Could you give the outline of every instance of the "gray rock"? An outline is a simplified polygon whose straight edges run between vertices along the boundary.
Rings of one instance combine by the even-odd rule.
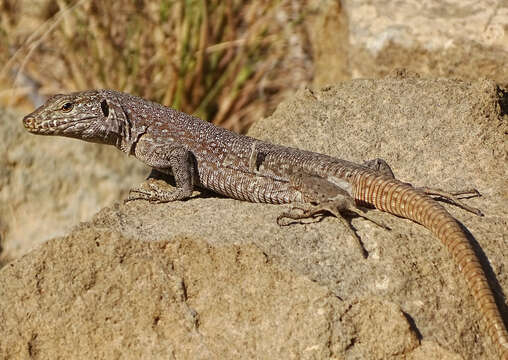
[[[364,260],[340,222],[330,216],[318,222],[280,227],[274,221],[284,206],[248,203],[196,193],[189,201],[153,205],[140,201],[103,208],[90,222],[82,223],[67,236],[50,241],[0,270],[0,357],[11,357],[136,358],[282,358],[343,359],[386,358],[493,359],[496,353],[464,281],[445,249],[425,228],[406,220],[373,210],[370,215],[392,228],[389,232],[361,219],[351,219],[370,256]],[[467,201],[485,212],[481,219],[460,209],[445,205],[468,229],[483,252],[483,264],[504,293],[508,293],[506,178],[506,96],[490,81],[473,81],[405,79],[357,80],[318,91],[305,90],[281,105],[273,116],[254,125],[249,135],[340,157],[359,162],[381,156],[391,164],[398,178],[419,185],[456,189],[474,186],[484,195]]]
[[[0,243],[4,249],[0,256],[0,264],[19,257],[38,245],[51,238],[65,234],[78,222],[88,220],[101,208],[125,197],[129,189],[149,174],[149,169],[134,159],[128,159],[113,148],[57,137],[34,136],[27,133],[21,122],[22,114],[0,108]]]
[[[508,58],[508,3],[502,2],[451,0],[445,2],[436,0],[412,0],[401,2],[386,0],[371,1],[367,0],[344,0],[344,8],[348,18],[349,44],[347,55],[350,66],[350,72],[353,78],[380,77],[389,73],[395,68],[407,68],[419,72],[424,76],[445,77],[458,77],[464,79],[476,79],[480,77],[487,77],[508,85],[508,73],[506,65]]]

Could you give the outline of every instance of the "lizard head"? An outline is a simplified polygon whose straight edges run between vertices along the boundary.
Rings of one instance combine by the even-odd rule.
[[[67,94],[60,94],[52,96],[44,104],[28,115],[23,118],[23,124],[28,131],[35,134],[48,135],[57,135],[82,139],[88,141],[109,144],[116,144],[121,131],[119,121],[115,115],[115,111],[112,111],[112,107],[118,108],[119,106],[115,99],[114,92],[109,90],[91,90],[89,91],[79,92]]]

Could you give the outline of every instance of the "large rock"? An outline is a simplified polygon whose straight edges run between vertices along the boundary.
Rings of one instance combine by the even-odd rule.
[[[445,2],[438,0],[411,0],[402,2],[386,0],[343,0],[344,8],[347,14],[349,35],[348,59],[350,66],[350,72],[353,78],[374,77],[384,76],[394,68],[405,67],[428,76],[458,77],[465,79],[476,79],[480,77],[487,77],[508,85],[508,2],[502,1],[449,0]]]
[[[196,196],[187,201],[155,205],[140,201],[104,208],[89,222],[81,224],[70,235],[50,241],[0,270],[0,357],[147,358],[343,358],[474,359],[496,358],[495,351],[463,278],[445,249],[426,229],[409,221],[373,210],[370,215],[392,228],[386,231],[360,218],[351,219],[369,255],[365,260],[340,222],[330,216],[318,222],[281,227],[274,223],[283,206],[247,203],[212,195]],[[293,99],[280,105],[275,115],[254,125],[250,135],[359,162],[380,156],[389,162],[400,179],[417,184],[457,189],[475,186],[484,196],[466,201],[483,210],[486,216],[480,218],[451,206],[445,205],[470,231],[477,247],[482,249],[482,261],[497,290],[508,293],[508,271],[506,163],[507,95],[489,81],[468,82],[397,77],[383,80],[360,80],[317,91],[303,90]]]
[[[313,85],[317,87],[329,85],[352,78],[381,78],[398,68],[405,68],[419,73],[424,77],[451,77],[471,80],[486,77],[508,86],[508,3],[504,1],[493,1],[449,0],[445,2],[438,0],[411,0],[402,2],[387,0],[307,0],[305,4],[303,17],[313,66]]]

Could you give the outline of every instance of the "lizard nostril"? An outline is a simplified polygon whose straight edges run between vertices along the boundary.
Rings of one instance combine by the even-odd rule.
[[[23,119],[23,123],[25,127],[32,127],[34,124],[34,118],[30,116],[25,116]]]

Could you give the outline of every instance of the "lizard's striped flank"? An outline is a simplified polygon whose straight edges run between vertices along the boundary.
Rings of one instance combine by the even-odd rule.
[[[495,302],[493,293],[488,284],[486,276],[480,263],[465,233],[455,219],[449,214],[447,210],[436,201],[421,191],[397,180],[367,171],[359,171],[354,174],[354,196],[357,200],[374,206],[378,209],[412,220],[423,225],[442,241],[457,264],[461,272],[464,276],[482,316],[485,320],[489,335],[498,349],[502,360],[508,360],[508,334],[500,313]]]

